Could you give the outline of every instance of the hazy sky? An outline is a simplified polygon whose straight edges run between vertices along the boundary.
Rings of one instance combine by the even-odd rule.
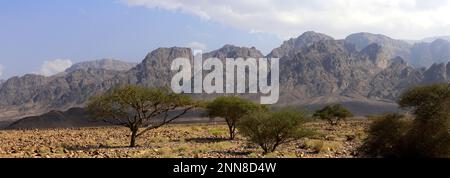
[[[212,50],[227,44],[233,44],[241,46],[254,46],[266,53],[286,39],[297,36],[306,31],[312,30],[328,34],[337,38],[342,38],[351,33],[365,31],[363,32],[381,33],[398,39],[420,39],[431,36],[450,35],[450,0],[209,0],[49,0],[0,0],[0,78],[6,79],[14,75],[22,75],[26,73],[37,73],[49,75],[62,70],[75,62],[105,58],[114,58],[137,62],[143,59],[145,54],[158,47],[187,46]]]

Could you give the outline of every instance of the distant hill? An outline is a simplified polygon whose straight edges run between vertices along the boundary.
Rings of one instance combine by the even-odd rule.
[[[423,42],[414,44],[411,50],[411,63],[418,67],[424,66],[428,67],[434,64],[435,63],[445,63],[449,62],[450,58],[450,41],[445,40],[441,39],[436,39],[430,43],[427,42]]]
[[[137,65],[136,63],[125,62],[123,61],[112,59],[100,59],[102,60],[88,61],[74,64],[69,68],[65,70],[66,73],[70,73],[76,71],[76,70],[93,68],[96,69],[114,70],[119,71],[125,71],[129,70]]]
[[[54,110],[44,114],[35,116],[27,117],[18,120],[12,123],[0,123],[0,130],[3,129],[11,130],[12,129],[43,129],[66,128],[93,127],[100,126],[110,126],[110,124],[102,121],[93,119],[85,109],[76,107],[75,108],[71,108],[66,111],[58,111]],[[195,123],[208,122],[212,119],[205,118],[202,110],[197,109],[190,112],[183,116],[183,118],[178,119],[171,123]],[[162,119],[162,116],[160,116],[156,119]]]
[[[91,68],[86,70],[82,69],[63,75],[47,77],[39,75],[30,74],[20,77],[12,77],[0,86],[0,121],[13,121],[24,117],[38,115],[54,110],[66,110],[73,107],[80,107],[92,96],[107,90],[111,88],[112,86],[103,85],[103,81],[112,78],[117,75],[118,71],[113,71],[101,69],[95,69]]]
[[[334,40],[333,38],[327,35],[321,33],[317,33],[312,31],[308,31],[296,38],[292,38],[288,40],[283,42],[280,47],[273,49],[267,57],[282,58],[282,57],[293,56],[300,50],[313,44],[322,41],[330,40]]]
[[[424,42],[429,43],[430,43],[436,40],[440,39],[450,41],[450,36],[438,36],[436,37],[432,37],[426,38],[420,41]]]
[[[412,66],[417,68],[424,67],[429,67],[435,63],[450,62],[450,37],[446,36],[438,37],[427,38],[423,40],[416,41],[396,40],[381,34],[361,33],[357,33],[349,36],[345,39],[346,42],[356,45],[357,50],[361,50],[372,44],[377,44],[384,48],[384,52],[388,58],[393,58],[400,57],[407,62]]]
[[[360,51],[373,44],[376,44],[383,48],[383,53],[385,53],[389,59],[390,58],[400,57],[408,61],[409,60],[411,56],[410,54],[410,50],[412,46],[408,43],[402,40],[397,40],[381,34],[361,33],[354,33],[356,34],[349,35],[345,40],[345,42],[355,45],[356,49]]]
[[[8,126],[6,129],[33,129],[54,128],[64,128],[94,126],[108,125],[101,121],[95,121],[89,118],[89,116],[84,109],[80,108],[72,108],[64,112],[60,111],[52,111],[48,113],[38,116],[27,117],[17,121]]]

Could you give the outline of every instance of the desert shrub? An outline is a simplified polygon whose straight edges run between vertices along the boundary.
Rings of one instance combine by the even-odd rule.
[[[222,96],[224,97],[219,97],[212,101],[206,104],[206,108],[207,114],[210,118],[219,117],[224,118],[227,124],[229,131],[229,136],[230,140],[234,139],[236,135],[236,125],[239,120],[247,114],[251,112],[262,110],[268,110],[266,106],[260,105],[244,99],[238,97],[232,96],[228,97]]]
[[[408,131],[410,125],[410,121],[405,120],[403,115],[393,113],[387,114],[381,116],[373,117],[373,122],[370,127],[368,131],[368,137],[364,141],[364,143],[360,149],[364,153],[368,156],[377,157],[396,157],[400,155],[399,151],[401,147],[402,140]]]
[[[343,106],[339,104],[334,104],[336,105],[325,106],[325,107],[321,109],[316,111],[313,116],[322,120],[326,120],[330,125],[338,125],[340,121],[345,119],[349,117],[353,117],[353,114],[347,109]]]
[[[433,85],[414,87],[402,94],[398,103],[401,108],[411,111],[414,115],[414,119],[408,123],[402,120],[400,116],[394,115],[387,115],[382,119],[373,123],[369,132],[369,136],[361,149],[368,155],[375,156],[416,157],[450,157],[450,84],[435,84]]]
[[[304,128],[303,125],[308,120],[302,113],[291,110],[285,109],[277,112],[260,111],[258,112],[253,112],[244,116],[238,124],[239,131],[252,143],[256,144],[262,148],[265,154],[275,151],[278,146],[310,135],[313,133],[311,131]]]
[[[399,102],[400,107],[411,110],[416,117],[411,128],[405,138],[403,150],[403,155],[411,157],[450,157],[450,84],[434,84],[432,85],[415,87],[410,89],[401,96]]]
[[[316,153],[320,153],[323,152],[328,151],[325,146],[325,145],[324,141],[320,140],[319,141],[315,141],[308,144],[311,144],[310,148],[312,148]]]
[[[343,147],[341,143],[339,142],[333,141],[315,140],[308,140],[303,143],[302,147],[307,149],[311,149],[316,153],[327,153],[331,151],[335,151],[342,148]]]

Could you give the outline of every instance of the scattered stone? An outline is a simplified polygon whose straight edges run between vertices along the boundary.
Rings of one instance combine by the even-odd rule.
[[[238,135],[237,139],[233,141],[217,141],[209,138],[217,138],[217,136],[210,132],[211,128],[226,133],[228,128],[224,125],[170,125],[147,133],[138,139],[138,147],[128,149],[129,137],[125,136],[130,133],[126,128],[116,127],[90,128],[64,129],[38,130],[14,131],[15,130],[4,131],[0,131],[0,157],[36,157],[40,158],[44,157],[57,158],[91,158],[95,157],[102,158],[155,158],[164,157],[175,158],[179,157],[188,158],[243,158],[247,157],[256,158],[266,157],[258,146],[249,144],[245,139]],[[281,145],[276,152],[272,153],[270,157],[281,157],[320,158],[334,157],[345,158],[357,157],[356,147],[358,149],[362,139],[353,139],[350,141],[346,138],[358,131],[363,130],[368,124],[368,122],[356,121],[349,121],[349,124],[345,123],[331,131],[327,130],[328,126],[324,123],[319,122],[315,123],[308,123],[307,127],[318,131],[322,136],[317,136]],[[332,146],[325,144],[322,152],[316,153],[304,143],[315,140],[330,144]],[[200,143],[188,140],[193,139],[199,139],[206,140],[206,143]],[[333,135],[330,137],[324,137],[327,135]],[[111,145],[117,146],[119,147],[111,147]]]

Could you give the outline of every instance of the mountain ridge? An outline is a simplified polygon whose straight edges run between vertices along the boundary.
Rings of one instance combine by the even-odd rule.
[[[135,63],[127,62],[115,59],[108,59],[106,58],[104,59],[90,61],[86,61],[74,64],[72,66],[65,70],[65,73],[70,73],[77,70],[93,68],[98,69],[112,70],[123,71],[129,70],[138,64]]]
[[[352,105],[354,111],[358,111],[358,106],[364,103],[382,108],[379,112],[395,110],[395,99],[409,86],[441,82],[448,82],[450,78],[450,63],[433,65],[427,69],[410,66],[408,60],[400,56],[395,56],[393,52],[400,48],[391,48],[391,43],[379,43],[365,42],[366,46],[353,42],[347,39],[336,40],[326,35],[309,31],[295,38],[286,41],[266,56],[273,57],[280,55],[280,102],[276,105],[315,106],[336,102],[357,103]],[[181,57],[193,60],[191,48],[173,47],[169,48],[158,48],[148,53],[142,61],[128,70],[109,70],[92,68],[75,70],[64,75],[47,77],[29,74],[22,77],[15,77],[11,78],[0,85],[0,121],[15,121],[23,117],[43,114],[53,110],[65,110],[75,107],[82,107],[89,97],[107,91],[115,86],[134,84],[149,87],[168,87],[174,72],[170,70],[171,61],[176,58]],[[203,58],[216,57],[220,59],[242,57],[260,58],[265,56],[256,47],[241,47],[225,44],[222,48],[203,54]],[[375,35],[375,37],[389,41],[393,39]],[[362,37],[371,39],[370,34],[362,33]],[[383,105],[390,106],[383,109]]]

